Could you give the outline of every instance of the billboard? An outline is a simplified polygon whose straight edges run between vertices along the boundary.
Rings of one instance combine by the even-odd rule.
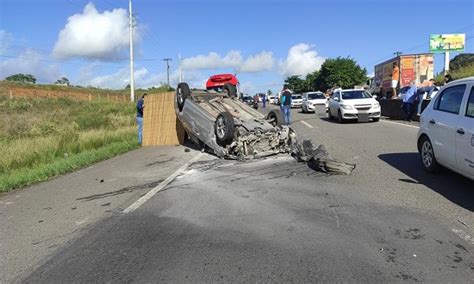
[[[465,39],[465,34],[431,34],[430,37],[430,43],[429,41],[430,48],[430,52],[436,52],[459,51],[464,51]]]

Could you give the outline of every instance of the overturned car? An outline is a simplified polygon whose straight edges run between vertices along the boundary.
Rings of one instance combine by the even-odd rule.
[[[283,113],[279,110],[272,110],[266,116],[253,109],[238,99],[236,87],[229,83],[224,84],[221,91],[212,89],[208,90],[190,90],[187,83],[181,83],[177,86],[176,93],[175,108],[178,119],[182,124],[188,137],[198,144],[211,150],[219,157],[244,160],[281,153],[289,153],[296,142],[296,136],[292,129],[284,125]]]

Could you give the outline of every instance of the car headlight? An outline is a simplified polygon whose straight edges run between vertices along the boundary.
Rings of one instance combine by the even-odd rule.
[[[375,108],[379,108],[380,107],[380,103],[378,102],[377,102],[373,104],[374,109]]]
[[[349,110],[353,109],[354,108],[350,105],[339,105],[344,109]]]

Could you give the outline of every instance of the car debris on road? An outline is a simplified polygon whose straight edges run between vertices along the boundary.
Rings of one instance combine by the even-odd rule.
[[[332,174],[351,174],[356,165],[338,162],[332,159],[322,145],[315,149],[311,141],[306,140],[301,143],[297,140],[297,135],[291,127],[284,125],[284,119],[281,110],[271,110],[266,116],[237,99],[237,89],[232,83],[224,83],[222,91],[213,89],[205,90],[191,90],[186,83],[181,83],[177,86],[176,93],[175,108],[176,114],[185,131],[187,137],[200,146],[209,150],[220,158],[242,160],[248,160],[256,158],[261,158],[277,154],[291,154],[297,161],[306,162],[312,169]]]

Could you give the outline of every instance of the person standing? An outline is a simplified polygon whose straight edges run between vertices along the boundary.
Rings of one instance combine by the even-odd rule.
[[[265,109],[266,105],[266,96],[267,95],[263,94],[261,100],[262,98],[262,108]]]
[[[406,92],[403,98],[403,100],[402,109],[405,114],[405,120],[407,121],[411,121],[412,113],[413,108],[415,100],[417,97],[417,89],[416,85],[414,81],[410,82],[410,87]]]
[[[422,105],[424,98],[425,93],[429,94],[427,96],[431,95],[434,83],[434,79],[429,79],[431,80],[426,80],[421,84],[418,86],[417,91],[418,104],[417,109],[417,115],[420,116],[421,114]]]
[[[286,125],[290,125],[291,123],[291,104],[292,94],[288,87],[288,85],[284,85],[282,92],[281,99],[281,108],[283,112],[285,120]]]
[[[145,96],[147,95],[146,93],[142,95],[142,97],[137,101],[136,108],[137,112],[136,116],[136,120],[138,128],[138,141],[139,145],[142,145],[142,141],[143,121],[143,116],[144,102]]]
[[[396,99],[397,97],[397,88],[400,76],[400,74],[398,64],[397,62],[394,62],[392,66],[392,74],[391,78],[392,78],[391,84],[392,90],[392,99]]]

